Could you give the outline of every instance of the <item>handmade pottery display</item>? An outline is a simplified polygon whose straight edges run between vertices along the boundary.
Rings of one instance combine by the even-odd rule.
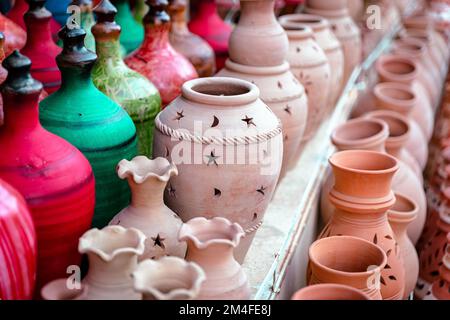
[[[50,11],[55,19],[61,26],[65,25],[69,16],[68,12],[67,14],[67,9],[70,4],[71,0],[47,0],[46,8]]]
[[[178,242],[178,233],[181,226],[182,222],[178,215],[168,208],[163,201],[164,191],[170,178],[178,174],[176,166],[164,158],[158,158],[151,160],[144,156],[138,156],[131,161],[123,160],[118,164],[117,169],[119,178],[128,180],[132,193],[130,206],[124,209],[111,220],[110,225],[120,225],[127,228],[133,227],[142,231],[147,238],[144,253],[139,260],[150,259],[157,259],[164,256],[177,256],[183,259],[186,253],[186,244]]]
[[[123,31],[120,36],[120,42],[125,49],[127,54],[130,53],[139,47],[142,43],[144,39],[144,28],[141,23],[137,22],[134,18],[132,14],[128,0],[113,0],[113,5],[117,8],[117,12],[116,21],[120,26]]]
[[[152,260],[148,259],[140,263],[132,274],[134,283],[134,289],[143,295],[143,300],[193,300],[199,295],[201,287],[206,278],[204,271],[195,263],[186,261],[177,257],[163,257],[157,260]]]
[[[261,225],[263,217],[277,183],[281,167],[283,142],[280,122],[270,109],[259,98],[259,89],[249,82],[237,79],[216,77],[192,80],[185,83],[182,88],[182,95],[158,115],[155,121],[156,127],[154,138],[153,157],[166,157],[177,166],[180,175],[172,178],[165,193],[165,203],[185,221],[200,216],[209,217],[224,217],[241,225],[247,233],[237,250],[237,260],[242,262],[256,232]],[[192,185],[196,191],[192,194]],[[234,155],[239,155],[237,160]],[[244,172],[246,177],[242,179]]]
[[[387,264],[387,258],[385,253],[379,246],[361,238],[346,236],[333,236],[315,241],[309,248],[310,270],[311,271],[309,285],[326,284],[338,284],[352,287],[362,292],[372,300],[381,300],[382,296],[380,292],[380,276]]]
[[[434,281],[430,288],[429,292],[424,298],[424,300],[446,300],[446,301],[450,300],[450,232],[447,235],[447,243],[445,253],[442,259],[442,263],[439,269],[439,275],[440,273],[439,279]]]
[[[330,22],[322,17],[308,14],[291,14],[282,16],[279,19],[281,24],[286,27],[287,26],[297,27],[306,25],[312,29],[314,33],[314,38],[318,45],[324,52],[330,65],[331,72],[330,76],[331,86],[327,102],[327,111],[332,111],[337,100],[341,93],[343,87],[344,67],[344,57],[341,44],[331,30]]]
[[[14,22],[2,14],[0,12],[0,32],[4,33],[5,41],[4,50],[6,55],[9,55],[14,50],[23,48],[25,44],[26,40],[26,32],[19,26]]]
[[[84,41],[86,48],[94,52],[95,52],[95,39],[90,29],[95,25],[95,19],[93,13],[93,9],[92,0],[72,0],[69,6],[75,6],[79,7],[80,13],[79,22],[80,20],[80,26],[86,33]]]
[[[333,1],[333,4],[330,4],[330,1],[323,1],[326,5],[322,6],[316,6],[315,2],[322,2],[322,1],[312,0],[308,0],[306,3],[306,12],[316,15],[322,16],[328,20],[334,33],[340,42],[342,46],[344,54],[344,74],[343,79],[345,83],[348,80],[354,69],[362,60],[362,49],[361,34],[359,29],[355,23],[349,15],[345,0],[341,1]]]
[[[36,277],[36,267],[37,247],[35,230],[30,212],[23,197],[12,187],[4,181],[0,179],[0,241],[2,245],[0,248],[0,260],[2,264],[3,271],[0,275],[0,300],[23,300],[32,298]]]
[[[170,0],[169,11],[172,23],[169,36],[170,42],[176,51],[184,55],[192,64],[200,77],[209,77],[214,75],[216,71],[216,65],[214,52],[211,46],[199,36],[189,31],[187,24],[187,0]]]
[[[120,226],[108,226],[101,230],[97,229],[92,229],[88,231],[80,238],[78,249],[81,254],[87,254],[89,262],[89,268],[87,274],[79,285],[80,289],[76,290],[67,290],[67,279],[60,279],[49,283],[42,290],[42,297],[47,300],[142,300],[142,295],[134,290],[132,274],[138,264],[138,258],[143,254],[145,238],[144,234],[138,230],[133,228],[126,229]]]
[[[78,148],[87,158],[92,166],[96,181],[96,204],[93,225],[97,227],[105,226],[118,212],[129,204],[130,191],[127,183],[118,178],[115,169],[118,162],[123,159],[130,159],[137,154],[137,145],[136,130],[132,120],[122,108],[97,89],[94,85],[91,78],[91,70],[97,58],[95,54],[87,49],[83,44],[86,33],[83,29],[69,29],[66,25],[59,33],[60,38],[64,40],[64,48],[61,54],[57,56],[57,62],[62,74],[62,81],[61,88],[40,103],[40,119],[44,127],[50,131],[64,138]]]
[[[32,76],[43,84],[45,90],[50,94],[58,90],[61,84],[61,74],[57,66],[55,59],[57,55],[61,52],[61,48],[56,45],[53,41],[50,26],[50,22],[52,18],[51,13],[44,7],[46,0],[26,0],[30,7],[24,16],[24,20],[27,27],[27,41],[21,53],[29,57],[32,62],[31,72]]]
[[[162,99],[163,108],[171,102],[180,94],[182,84],[187,81],[199,77],[191,63],[184,57],[180,53],[176,52],[169,42],[170,18],[166,11],[168,4],[167,0],[146,0],[149,7],[149,11],[144,19],[145,31],[145,38],[142,45],[125,59],[126,64],[131,68],[147,77],[158,89]]]
[[[114,7],[109,0],[103,0],[94,11],[97,17],[97,22],[91,30],[96,39],[96,50],[98,57],[92,71],[92,76],[95,86],[127,111],[135,124],[138,138],[138,150],[140,155],[145,155],[150,157],[152,153],[152,149],[154,125],[154,120],[161,107],[161,99],[157,90],[154,85],[143,76],[127,67],[123,61],[120,54],[120,46],[118,38],[121,32],[120,26],[114,22],[114,18],[116,11]]]
[[[31,212],[36,231],[38,248],[36,289],[38,290],[47,282],[66,275],[67,266],[80,264],[81,257],[76,248],[79,237],[90,227],[94,208],[94,177],[88,161],[77,149],[64,140],[44,130],[39,121],[38,108],[38,99],[43,85],[30,76],[31,61],[16,50],[2,62],[8,72],[8,76],[3,85],[2,92],[4,107],[4,123],[0,128],[0,142],[2,153],[0,160],[0,177],[17,189],[24,197]]]
[[[322,284],[319,284],[308,286],[296,292],[293,296],[291,300],[370,300],[369,296],[363,292],[350,286],[338,284],[331,284],[326,283]]]
[[[405,271],[402,258],[397,241],[387,219],[387,211],[395,204],[395,197],[391,187],[392,178],[399,168],[398,161],[393,157],[379,152],[358,150],[336,152],[329,160],[335,179],[334,185],[329,194],[330,201],[336,208],[330,220],[318,237],[325,238],[338,235],[346,235],[358,237],[370,241],[381,248],[387,255],[387,265],[382,269],[380,278],[381,286],[380,291],[384,300],[399,300],[403,298],[405,285]]]
[[[393,207],[388,212],[388,221],[391,226],[398,244],[403,259],[405,271],[405,287],[403,299],[407,299],[414,290],[418,278],[419,270],[419,262],[417,253],[413,243],[412,243],[407,234],[408,225],[412,223],[417,218],[418,208],[416,203],[411,199],[403,195],[395,193],[396,201]]]
[[[202,300],[248,300],[250,297],[250,289],[247,278],[242,268],[234,258],[233,252],[238,245],[240,240],[245,234],[241,226],[224,218],[214,218],[210,220],[201,217],[192,219],[183,225],[179,233],[179,240],[187,242],[188,247],[186,260],[194,262],[200,266],[204,271],[206,278],[202,284],[197,299]]]

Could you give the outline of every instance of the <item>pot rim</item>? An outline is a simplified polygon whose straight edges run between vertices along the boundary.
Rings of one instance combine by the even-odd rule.
[[[354,173],[369,175],[376,175],[383,174],[394,173],[399,169],[399,164],[397,159],[387,154],[373,151],[363,150],[345,150],[334,153],[329,159],[329,162],[331,166],[338,168],[342,170]],[[362,169],[358,169],[345,166],[336,162],[337,158],[343,155],[348,155],[350,154],[360,154],[358,155],[364,154],[373,158],[374,157],[384,158],[391,161],[393,165],[389,168],[376,170]]]
[[[289,39],[304,39],[313,38],[314,33],[312,28],[306,24],[298,23],[292,23],[285,21],[284,22],[280,21],[280,24],[283,28],[287,35]]]
[[[346,8],[331,10],[317,9],[309,7],[305,7],[305,11],[306,13],[310,13],[314,15],[318,15],[323,16],[323,17],[332,19],[339,18],[348,17],[350,18],[349,14],[349,10]]]
[[[411,111],[408,109],[412,109],[417,102],[417,96],[415,92],[411,88],[409,85],[402,83],[394,82],[388,81],[390,82],[384,82],[376,84],[373,90],[374,95],[378,99],[386,102],[390,104],[394,104],[395,106],[399,106],[407,110],[404,111]],[[412,99],[402,99],[396,98],[386,94],[385,91],[387,89],[391,89],[404,92],[412,96]]]
[[[418,76],[418,67],[417,63],[410,58],[402,56],[398,54],[388,54],[380,57],[379,58],[376,64],[377,73],[384,77],[389,79],[389,81],[397,81],[391,79],[396,78],[401,81],[412,82],[416,80]],[[401,74],[392,72],[388,70],[384,67],[388,63],[400,63],[409,65],[414,69],[410,72]]]
[[[282,65],[265,67],[257,66],[252,66],[244,65],[234,62],[229,58],[225,61],[225,68],[229,69],[229,70],[245,74],[256,75],[277,75],[282,74],[290,70],[290,64],[286,61],[281,64]]]
[[[408,54],[408,56],[415,57],[418,59],[423,59],[425,56],[428,50],[427,45],[425,41],[418,38],[410,37],[406,38],[402,38],[398,40],[395,41],[393,51],[395,55],[395,53],[404,54]],[[409,48],[406,46],[415,46],[416,48]]]
[[[317,290],[333,290],[333,289],[341,291],[345,291],[353,294],[360,297],[362,301],[363,300],[370,300],[370,297],[362,291],[350,286],[341,284],[331,283],[323,283],[317,284],[307,286],[295,292],[291,299],[292,300],[311,300],[309,299],[298,299],[299,297],[303,297],[307,296],[311,292],[317,292]]]
[[[117,173],[119,178],[122,179],[132,178],[133,181],[137,184],[142,184],[150,178],[154,178],[162,182],[168,182],[171,177],[178,175],[178,171],[177,168],[173,162],[169,162],[166,158],[158,157],[154,159],[150,159],[145,156],[136,156],[130,161],[124,159],[119,162],[117,166]],[[162,167],[161,172],[156,172],[158,167]],[[144,172],[139,172],[142,167]]]
[[[296,24],[306,25],[311,28],[315,32],[320,31],[330,27],[330,24],[328,20],[321,16],[317,15],[301,13],[297,13],[295,14],[289,14],[281,16],[278,19],[281,25],[283,26],[283,23],[295,25]]]
[[[395,192],[396,202],[403,201],[407,203],[407,205],[411,207],[411,209],[406,211],[402,210],[395,209],[395,203],[392,208],[388,210],[388,220],[396,222],[408,223],[414,221],[417,217],[419,208],[416,202],[408,196],[401,193]]]
[[[396,148],[403,147],[408,140],[410,136],[411,127],[409,121],[406,117],[402,115],[397,112],[389,110],[377,110],[367,113],[366,115],[368,118],[377,119],[387,124],[389,134],[385,144],[386,148]],[[394,121],[396,121],[405,127],[405,132],[395,136],[394,137],[388,123],[380,117],[390,118]]]

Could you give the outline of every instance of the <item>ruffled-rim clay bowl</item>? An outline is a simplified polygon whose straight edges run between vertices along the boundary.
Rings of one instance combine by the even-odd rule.
[[[414,92],[409,85],[401,83],[393,82],[382,82],[384,83],[379,83],[374,87],[373,91],[376,101],[376,109],[386,109],[398,112],[404,115],[408,115],[412,111],[418,100]]]
[[[291,300],[370,300],[370,297],[361,291],[355,288],[349,286],[337,284],[322,284],[312,285],[304,288],[296,292],[293,296]]]
[[[178,175],[178,171],[175,164],[171,163],[165,158],[159,157],[155,159],[151,160],[145,156],[138,156],[129,161],[125,159],[120,161],[117,166],[117,171],[119,178],[124,179],[131,178],[136,184],[140,184],[144,182],[150,178],[154,178],[162,182],[167,182],[172,177]]]

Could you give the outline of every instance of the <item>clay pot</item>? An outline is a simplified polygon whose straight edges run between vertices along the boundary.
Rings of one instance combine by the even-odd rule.
[[[132,69],[146,76],[158,89],[162,99],[163,108],[176,98],[180,94],[182,84],[187,81],[198,77],[194,67],[184,56],[174,50],[169,41],[168,37],[171,23],[170,18],[166,11],[168,4],[166,0],[148,1],[150,9],[144,19],[145,31],[145,38],[143,43],[137,50],[133,52],[125,59],[125,63]]]
[[[143,254],[145,238],[144,234],[135,228],[126,229],[120,226],[108,226],[101,230],[97,229],[92,229],[87,232],[80,238],[79,245],[79,252],[87,255],[89,262],[89,269],[87,274],[80,284],[72,290],[67,289],[67,279],[60,279],[49,283],[42,291],[43,298],[47,300],[142,300],[142,294],[134,291],[132,273],[136,269],[138,262],[138,257]]]
[[[362,59],[362,43],[360,30],[350,16],[348,11],[345,7],[342,9],[333,9],[330,5],[330,9],[317,9],[310,6],[312,2],[308,1],[307,3],[306,12],[316,15],[322,16],[329,20],[332,29],[335,35],[342,45],[344,56],[344,73],[343,80],[345,84],[356,66],[359,65]],[[326,3],[330,3],[330,1],[326,1]]]
[[[187,25],[186,14],[186,8],[187,4],[186,0],[175,0],[170,2],[169,11],[172,22],[169,36],[170,42],[176,51],[184,55],[192,64],[200,77],[209,77],[214,75],[216,71],[215,55],[211,46],[204,40],[201,37],[190,32]]]
[[[387,110],[396,112],[408,118],[409,119],[408,123],[410,128],[409,139],[405,144],[405,148],[416,161],[420,169],[420,174],[422,177],[422,171],[426,165],[428,157],[428,152],[427,139],[416,119],[418,112],[415,112],[413,117],[413,110],[422,109],[420,105],[419,105],[421,98],[417,96],[414,90],[406,84],[392,82],[378,83],[373,90],[375,109]],[[415,167],[415,165],[411,163],[411,167]],[[410,161],[405,161],[406,163],[410,163]],[[412,168],[416,171],[417,169]]]
[[[216,64],[217,70],[222,69],[228,56],[228,44],[232,30],[232,26],[224,22],[217,12],[217,5],[214,0],[204,0],[199,2],[196,12],[193,12],[192,18],[188,24],[190,31],[198,35],[207,41],[209,45],[213,48],[216,58]]]
[[[95,53],[95,39],[91,31],[91,30],[95,23],[95,19],[93,13],[93,9],[92,0],[72,0],[69,6],[78,6],[80,9],[80,24],[81,28],[85,31],[86,35],[84,41],[84,46]]]
[[[331,70],[326,55],[314,39],[314,35],[311,28],[305,25],[290,25],[288,22],[282,25],[286,31],[289,39],[289,50],[287,59],[290,65],[291,71],[304,87],[308,98],[308,117],[305,132],[302,139],[304,144],[312,138],[320,124],[325,119],[328,107],[329,96],[331,88],[331,77],[330,79]],[[300,155],[299,152],[294,161],[297,162]],[[303,149],[299,147],[298,151]]]
[[[346,285],[334,284],[330,284],[320,284],[308,286],[296,292],[293,296],[291,300],[370,300],[369,296],[363,292],[352,287]]]
[[[447,243],[444,257],[442,259],[442,265],[440,266],[439,273],[440,274],[439,279],[434,281],[430,289],[428,294],[424,298],[424,300],[450,300],[450,232],[447,235]]]
[[[433,123],[433,110],[431,102],[429,99],[428,93],[420,79],[421,68],[413,59],[398,55],[383,55],[378,60],[376,64],[376,69],[379,76],[379,82],[396,82],[409,85],[414,92],[418,101],[415,108],[412,111],[412,116],[418,123],[428,141],[431,137],[430,128],[432,133]],[[421,163],[422,168],[423,163]]]
[[[134,289],[143,295],[143,300],[193,300],[199,295],[201,287],[206,278],[204,271],[195,263],[186,261],[176,257],[163,257],[157,260],[152,260],[148,259],[140,263],[132,274],[134,281]]]
[[[137,72],[128,68],[122,60],[119,39],[121,32],[120,26],[114,22],[114,17],[117,11],[109,0],[103,0],[94,11],[97,17],[97,22],[92,29],[94,35],[96,40],[96,50],[98,58],[93,68],[92,73],[93,82],[97,88],[126,110],[135,124],[138,137],[138,151],[140,155],[144,155],[151,157],[152,151],[154,124],[154,120],[161,107],[161,98],[155,86],[146,78]]]
[[[289,47],[288,39],[285,32],[276,19],[274,12],[274,0],[240,0],[240,7],[241,9],[239,22],[234,29],[229,40],[229,56],[232,61],[242,65],[267,67],[274,66],[278,66],[284,63]]]
[[[141,230],[147,238],[144,254],[140,258],[140,260],[149,259],[156,259],[165,256],[176,256],[184,258],[186,251],[186,244],[178,242],[178,233],[182,223],[181,219],[163,203],[164,190],[170,178],[178,174],[176,166],[170,163],[164,158],[158,158],[151,160],[144,156],[138,156],[131,161],[123,160],[118,164],[117,169],[119,178],[127,180],[132,192],[131,202],[130,206],[124,209],[111,220],[110,225],[120,225],[126,228],[132,227]]]
[[[364,13],[365,5],[364,1],[362,0],[347,0],[347,6],[350,15],[355,22],[359,22],[362,18]]]
[[[126,54],[128,54],[139,48],[142,43],[144,39],[144,27],[142,26],[142,22],[137,22],[133,16],[130,7],[128,0],[114,0],[113,3],[117,10],[116,21],[124,31],[120,36],[120,42],[126,50]]]
[[[387,258],[385,252],[378,246],[370,242],[360,238],[345,236],[334,236],[318,240],[311,245],[309,249],[309,254],[311,273],[309,285],[328,283],[344,285],[352,287],[362,292],[372,300],[381,300],[382,298],[380,291],[380,276],[387,263]]]
[[[419,264],[418,255],[414,246],[407,234],[408,225],[409,225],[417,218],[418,208],[416,203],[411,199],[403,195],[395,193],[396,201],[393,207],[388,212],[388,220],[393,230],[395,238],[397,241],[403,259],[405,271],[405,287],[403,299],[407,299],[414,290],[418,278],[419,270]]]
[[[308,99],[304,88],[298,81],[289,69],[289,65],[287,62],[279,66],[273,67],[254,67],[237,64],[228,59],[225,66],[217,75],[241,79],[254,83],[259,89],[261,93],[261,99],[274,113],[281,121],[283,129],[284,143],[283,163],[280,177],[284,177],[289,167],[293,167],[298,159],[296,155],[301,153],[301,144],[307,122],[308,106]]]
[[[61,74],[56,63],[56,56],[61,52],[61,48],[56,45],[53,41],[50,26],[52,16],[50,12],[44,8],[45,1],[39,0],[28,0],[29,8],[24,17],[27,28],[27,41],[22,51],[23,54],[29,57],[32,62],[31,74],[36,79],[43,83],[45,90],[50,94],[58,90],[61,84]]]
[[[27,300],[32,298],[35,284],[36,274],[36,263],[37,251],[36,234],[31,215],[24,199],[16,190],[0,178],[0,241],[2,245],[0,249],[0,259],[5,272],[0,273],[0,300]]]
[[[383,250],[387,256],[387,267],[382,269],[380,278],[381,286],[380,291],[384,300],[400,300],[404,297],[405,277],[405,271],[401,254],[396,240],[387,219],[387,211],[395,204],[395,197],[391,189],[391,181],[399,167],[398,161],[391,156],[371,151],[352,150],[335,153],[329,160],[335,179],[334,185],[329,194],[330,201],[336,208],[332,218],[318,237],[325,238],[338,235],[346,235],[359,237],[372,242]],[[336,256],[340,256],[337,251]]]
[[[285,26],[290,26],[305,25],[311,28],[314,34],[314,38],[318,45],[324,52],[330,65],[331,73],[330,77],[331,81],[331,87],[327,102],[328,107],[326,111],[332,111],[337,100],[341,93],[343,87],[344,65],[344,57],[341,44],[331,30],[330,22],[322,17],[308,14],[292,14],[290,15],[286,15],[279,18],[281,24]]]
[[[11,54],[14,50],[23,48],[26,42],[26,32],[19,26],[7,17],[0,13],[0,32],[4,33],[5,38],[5,42],[4,49],[6,55]]]
[[[0,128],[0,142],[2,155],[0,159],[0,178],[9,183],[23,195],[31,212],[36,231],[38,243],[36,295],[44,284],[54,279],[67,275],[66,271],[68,266],[80,264],[81,258],[77,250],[78,239],[90,226],[93,216],[95,196],[94,185],[94,177],[88,161],[77,149],[66,141],[44,130],[39,121],[38,100],[43,85],[32,78],[30,73],[31,61],[17,51],[15,51],[3,61],[3,65],[8,71],[8,76],[3,84],[2,91],[4,106],[4,123]]]
[[[194,262],[200,266],[205,272],[206,279],[201,286],[200,292],[196,299],[203,300],[248,300],[250,297],[250,289],[247,278],[242,268],[233,256],[233,252],[238,245],[241,238],[245,235],[244,231],[240,225],[223,218],[214,218],[210,220],[203,218],[194,218],[183,225],[178,236],[180,241],[186,241],[188,245],[186,260]]]
[[[177,99],[157,116],[153,157],[163,156],[170,159],[178,168],[179,175],[171,180],[165,194],[165,203],[185,221],[200,216],[208,217],[221,216],[238,223],[246,230],[246,235],[236,253],[238,261],[242,262],[257,229],[261,226],[264,213],[271,199],[278,180],[282,159],[282,140],[281,125],[278,119],[259,98],[259,91],[256,86],[243,80],[217,77],[192,80],[185,83],[182,89],[182,96]],[[191,191],[193,184],[196,188],[195,196]],[[241,179],[244,171],[247,179]],[[239,156],[236,163],[234,154]]]
[[[307,0],[306,3],[309,8],[321,10],[339,10],[347,8],[347,0],[338,0],[330,2],[331,1],[323,0]]]
[[[130,191],[127,183],[118,178],[115,169],[118,162],[123,159],[130,159],[137,155],[137,142],[136,129],[130,116],[117,104],[97,89],[92,81],[91,71],[98,57],[84,46],[85,30],[75,28],[70,30],[66,25],[59,34],[64,43],[63,51],[57,58],[57,62],[62,74],[62,84],[60,89],[40,103],[40,119],[45,128],[70,142],[84,154],[92,166],[96,181],[96,198],[94,218],[92,222],[95,227],[103,227],[121,210],[129,204],[130,198]]]

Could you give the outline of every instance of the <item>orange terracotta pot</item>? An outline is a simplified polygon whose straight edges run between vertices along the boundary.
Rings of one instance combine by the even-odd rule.
[[[450,232],[447,235],[447,243],[444,256],[442,260],[442,264],[439,270],[440,275],[439,279],[434,282],[433,283],[428,293],[424,298],[424,300],[450,300]]]
[[[359,290],[373,300],[381,300],[382,298],[380,291],[380,276],[387,263],[387,258],[385,252],[378,246],[370,242],[360,238],[348,236],[336,236],[318,240],[311,245],[309,249],[310,269],[311,273],[309,283],[311,285],[327,283],[337,284],[349,286]]]
[[[362,291],[346,285],[334,284],[330,284],[320,284],[308,286],[296,292],[293,296],[291,300],[370,300],[370,297]]]

